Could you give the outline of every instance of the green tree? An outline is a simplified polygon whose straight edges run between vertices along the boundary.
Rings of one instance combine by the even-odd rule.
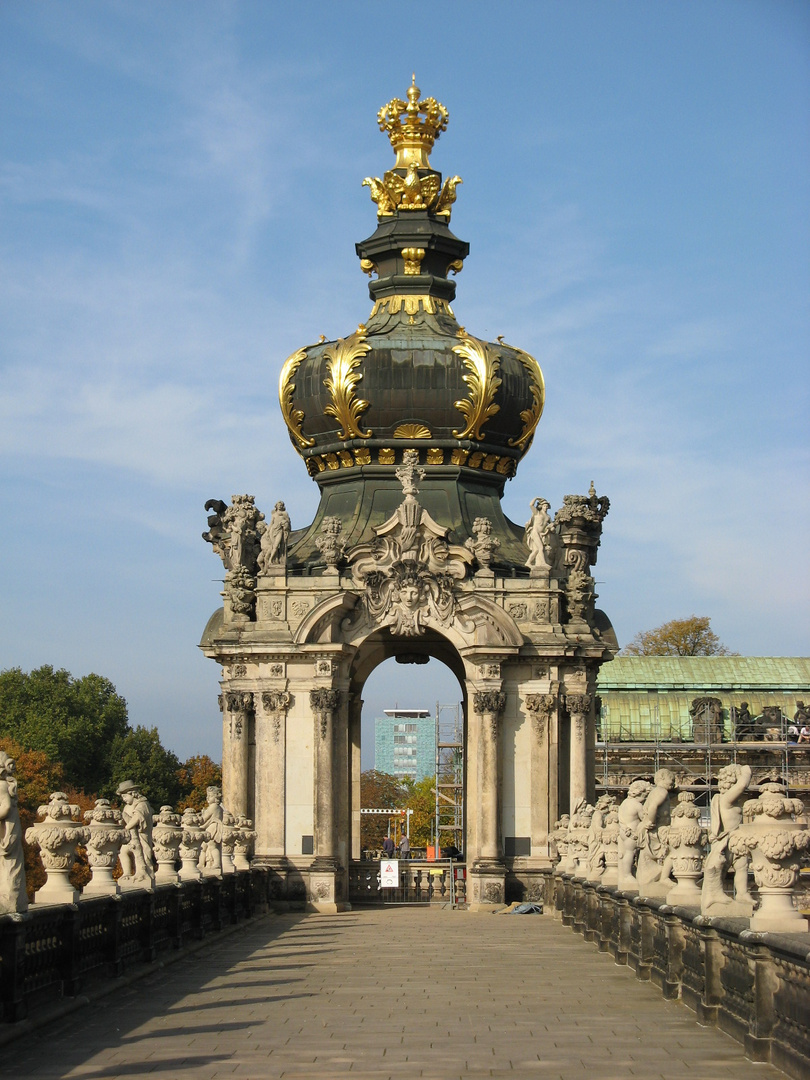
[[[88,793],[100,790],[109,777],[111,748],[116,739],[124,735],[128,729],[126,702],[108,679],[93,673],[75,680],[65,669],[55,670],[49,664],[27,673],[16,667],[0,673],[0,736],[13,737],[24,749],[40,751],[61,765],[65,782]]]
[[[185,791],[181,775],[181,763],[176,755],[163,747],[156,727],[148,728],[140,725],[115,738],[111,750],[112,767],[106,793],[112,795],[120,782],[128,779],[139,783],[155,812],[162,805],[177,806],[182,799]]]
[[[397,776],[371,769],[361,773],[360,782],[361,808],[384,808],[400,809],[405,806],[406,788]],[[388,831],[390,819],[384,815],[361,815],[361,849],[379,849]]]
[[[674,619],[651,630],[637,633],[630,643],[622,649],[620,655],[631,656],[662,655],[677,656],[712,656],[739,655],[730,651],[710,628],[710,618],[693,615],[686,619]]]
[[[180,802],[177,808],[182,809],[189,806],[197,810],[203,809],[206,804],[206,793],[209,786],[221,786],[222,780],[222,770],[220,765],[215,762],[207,755],[198,755],[190,758],[180,766],[178,774],[178,781],[182,791]]]
[[[407,806],[415,812],[411,815],[410,830],[410,842],[412,847],[426,847],[432,843],[432,833],[435,821],[435,775],[429,775],[414,784],[409,794]]]

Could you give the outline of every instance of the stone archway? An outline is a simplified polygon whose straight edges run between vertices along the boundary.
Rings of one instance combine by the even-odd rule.
[[[466,731],[467,699],[463,663],[457,651],[439,634],[427,633],[416,642],[407,639],[395,638],[388,633],[377,631],[369,636],[357,649],[350,667],[349,702],[348,710],[349,764],[347,787],[350,792],[348,811],[349,850],[352,861],[361,858],[360,823],[361,723],[363,707],[363,691],[369,677],[383,664],[390,660],[418,663],[428,659],[438,660],[454,677],[458,684],[458,693],[462,703],[465,743]]]
[[[573,641],[559,623],[560,588],[547,577],[499,579],[485,566],[474,572],[471,548],[455,545],[419,502],[412,462],[400,469],[404,498],[394,514],[374,530],[373,539],[344,552],[344,570],[318,577],[266,574],[257,581],[254,620],[228,605],[210,621],[201,647],[223,665],[223,788],[227,807],[256,821],[256,858],[275,869],[281,893],[291,900],[302,894],[319,909],[335,910],[347,901],[346,870],[353,856],[353,816],[356,811],[362,686],[371,671],[385,659],[403,654],[432,656],[446,664],[459,680],[466,709],[466,850],[475,904],[502,902],[510,876],[527,894],[538,891],[532,882],[549,868],[548,836],[558,816],[589,794],[595,736],[593,683],[604,645],[580,632]]]

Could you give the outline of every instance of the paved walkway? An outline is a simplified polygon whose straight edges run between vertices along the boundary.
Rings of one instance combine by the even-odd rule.
[[[741,1046],[716,1029],[700,1027],[685,1006],[662,999],[660,992],[547,916],[471,915],[456,912],[389,908],[338,915],[286,915],[265,919],[50,1026],[1,1050],[0,1077],[30,1080],[42,1078],[204,1080],[215,1078],[360,1078],[364,1080],[489,1077],[575,1080],[704,1080],[784,1077],[772,1067],[745,1061]]]

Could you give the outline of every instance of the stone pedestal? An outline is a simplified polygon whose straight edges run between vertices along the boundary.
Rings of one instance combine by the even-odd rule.
[[[485,909],[490,909],[495,905],[503,905],[505,901],[505,882],[506,874],[505,867],[497,861],[491,861],[482,860],[473,865],[469,872],[468,895],[468,910],[474,911]]]

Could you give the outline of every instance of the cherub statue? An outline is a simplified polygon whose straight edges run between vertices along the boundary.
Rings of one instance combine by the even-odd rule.
[[[4,751],[0,751],[0,914],[26,912],[28,908],[24,864],[23,838],[18,809],[18,790],[15,761]]]

